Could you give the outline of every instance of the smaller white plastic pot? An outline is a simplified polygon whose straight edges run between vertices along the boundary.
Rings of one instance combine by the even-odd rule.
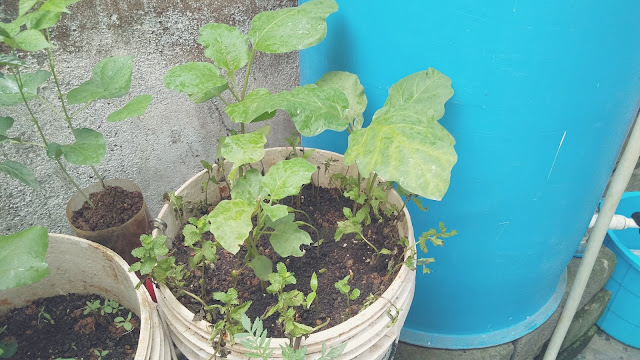
[[[128,266],[124,260],[114,252],[99,244],[69,235],[49,234],[49,245],[46,257],[50,272],[44,279],[27,286],[0,291],[0,316],[15,308],[25,306],[38,299],[71,293],[86,294],[94,294],[116,301],[140,317],[140,335],[135,356],[135,360],[167,360],[176,359],[175,352],[166,329],[160,320],[155,303],[152,302],[144,288],[135,289],[138,280],[134,274],[128,272]]]

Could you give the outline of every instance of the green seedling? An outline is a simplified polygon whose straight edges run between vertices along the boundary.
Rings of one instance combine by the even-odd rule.
[[[439,222],[439,231],[433,228],[426,232],[421,235],[417,244],[424,253],[428,252],[427,244],[427,240],[433,244],[433,246],[443,246],[443,239],[453,236],[457,234],[457,230],[447,231],[447,230],[443,222]],[[420,258],[416,260],[418,265],[423,267],[423,273],[430,273],[430,269],[426,266],[436,260],[433,258]]]
[[[109,352],[108,350],[104,350],[100,351],[94,348],[93,353],[98,357],[97,360],[102,360]]]
[[[263,328],[263,324],[261,318],[256,318],[253,324],[244,312],[241,317],[241,322],[243,329],[247,332],[236,334],[235,337],[235,341],[239,343],[252,352],[246,355],[252,358],[260,358],[264,360],[269,360],[274,350],[269,349],[272,339],[267,337],[267,330]]]
[[[206,294],[205,277],[208,267],[215,264],[218,259],[216,251],[219,243],[207,240],[203,240],[203,234],[209,231],[210,225],[206,217],[201,217],[200,219],[192,218],[189,219],[189,224],[185,225],[183,229],[184,244],[194,250],[194,255],[188,260],[192,269],[199,269],[202,273],[200,281],[201,288],[200,297],[202,298],[206,298]]]
[[[45,307],[43,307],[39,310],[37,323],[40,324],[40,321],[47,322],[51,324],[55,324],[55,322],[48,313],[45,312]]]
[[[153,237],[144,233],[140,238],[142,246],[133,250],[132,255],[141,260],[129,266],[129,272],[139,271],[141,275],[148,275],[158,282],[164,282],[169,281],[177,286],[181,286],[183,277],[184,265],[176,265],[174,256],[165,257],[170,252],[166,246],[166,236],[162,236]],[[136,286],[138,287],[143,283],[142,279]]]
[[[100,300],[96,300],[91,302],[87,301],[84,310],[83,314],[96,313],[94,314],[100,313],[100,315],[111,314],[115,314],[118,310],[125,309],[117,302],[113,300],[109,300],[105,299],[103,304],[100,303]]]
[[[346,312],[347,314],[347,318],[351,317],[351,312],[350,301],[358,298],[360,294],[360,290],[356,288],[352,289],[348,283],[351,279],[353,275],[348,275],[342,279],[338,281],[334,284],[335,288],[339,290],[341,294],[345,295],[347,303],[347,308]]]
[[[131,322],[132,313],[130,312],[129,312],[126,318],[119,316],[113,319],[115,326],[119,328],[123,328],[128,332],[132,330],[133,326]]]
[[[8,359],[10,358],[17,352],[18,346],[17,342],[13,341],[5,340],[0,340],[0,359]],[[0,334],[1,334],[6,331],[7,327],[7,325],[0,327]]]
[[[177,217],[182,220],[185,214],[184,203],[183,197],[175,194],[175,192],[168,193],[163,193],[163,200],[169,203]]]

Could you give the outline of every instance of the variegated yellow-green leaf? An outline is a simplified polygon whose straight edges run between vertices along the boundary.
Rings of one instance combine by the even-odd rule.
[[[363,121],[363,113],[367,105],[367,100],[364,89],[356,75],[351,73],[340,71],[332,71],[324,74],[320,80],[316,81],[316,85],[323,88],[336,88],[342,91],[347,97],[349,105],[345,115],[348,120],[360,125],[355,128],[360,128]]]
[[[233,254],[237,253],[252,229],[253,225],[251,220],[255,207],[242,200],[222,200],[207,217],[210,223],[210,230],[223,248]]]
[[[18,83],[15,76],[11,75],[5,75],[4,77],[0,77],[0,106],[9,106],[24,103],[23,99],[19,89]],[[23,94],[27,102],[38,96],[37,95],[38,87],[49,79],[51,75],[49,72],[43,70],[39,70],[33,73],[23,73],[20,77],[22,81],[23,89]]]
[[[334,0],[312,0],[297,7],[285,8],[272,11],[267,11],[260,13],[253,18],[249,35],[253,45],[254,49],[269,53],[284,53],[304,49],[315,45],[324,39],[327,30],[326,23],[326,17],[337,10],[338,6]]]
[[[264,146],[266,142],[266,137],[261,133],[247,133],[228,136],[220,146],[220,154],[227,160],[233,163],[232,172],[242,165],[260,161],[264,156]]]
[[[448,189],[451,169],[457,160],[457,156],[453,147],[455,141],[448,131],[436,121],[433,115],[416,111],[420,106],[407,105],[395,107],[385,107],[376,112],[371,125],[364,129],[356,130],[349,137],[348,146],[344,159],[346,165],[357,163],[360,172],[364,174],[375,172],[388,181],[395,181],[408,191],[433,200],[441,200]]]
[[[263,199],[266,194],[261,181],[262,177],[259,171],[255,169],[250,169],[241,177],[237,180],[232,188],[231,193],[232,199],[243,200],[250,204],[256,203],[259,199]]]
[[[302,186],[310,182],[312,174],[316,171],[316,167],[303,158],[292,158],[292,159],[281,161],[272,166],[262,180],[263,185],[270,195],[272,200],[279,200],[285,197],[298,194]]]
[[[261,206],[263,210],[269,217],[274,222],[288,215],[288,208],[286,205],[278,204],[274,205],[270,205],[267,203],[263,202],[262,201]]]
[[[225,111],[229,116],[231,120],[237,123],[250,123],[256,121],[269,119],[275,116],[275,111],[278,107],[277,96],[272,94],[266,89],[260,88],[252,91],[241,101],[231,104],[225,108]]]
[[[453,93],[451,86],[451,81],[447,76],[432,68],[427,70],[414,73],[400,80],[390,88],[385,107],[411,104],[411,105],[423,107],[434,113],[435,120],[439,120],[444,114],[444,105],[446,101],[452,97]]]
[[[228,84],[224,78],[220,75],[217,67],[212,64],[204,62],[193,62],[176,66],[167,72],[164,78],[164,83],[165,87],[178,92],[187,94],[194,103],[201,103],[218,96],[227,89]]]
[[[91,78],[67,94],[67,99],[70,104],[81,104],[100,99],[105,99],[118,98],[128,94],[131,84],[133,60],[133,56],[114,56],[103,59],[93,68]]]
[[[7,236],[0,236],[0,273],[4,275],[0,277],[0,290],[16,287],[24,286],[40,280],[49,274],[49,268],[45,261],[45,258],[48,247],[48,232],[46,228],[39,226],[34,226],[23,231]]]
[[[71,163],[77,165],[82,165],[95,166],[100,164],[106,153],[106,146],[104,138],[101,133],[91,129],[85,128],[78,128],[73,130],[76,141],[72,144],[59,146],[66,160]]]
[[[314,84],[309,84],[304,86],[295,88],[290,91],[283,91],[277,95],[278,108],[284,109],[290,116],[300,134],[309,137],[314,136],[326,130],[342,131],[347,128],[349,121],[345,115],[349,106],[349,101],[346,96],[341,90],[334,88],[327,88],[319,87]]]
[[[132,117],[144,115],[152,99],[152,95],[139,95],[128,102],[123,108],[113,112],[107,116],[107,122],[115,122],[127,119]]]
[[[274,250],[282,257],[293,256],[299,257],[305,255],[300,249],[300,245],[307,245],[311,244],[311,238],[309,234],[303,230],[300,229],[296,223],[292,221],[292,217],[284,217],[272,223],[270,226],[274,229],[270,237],[270,243]]]
[[[225,24],[215,23],[210,23],[200,27],[200,37],[198,42],[205,47],[205,56],[213,60],[216,65],[228,71],[235,71],[247,64],[249,57],[248,40],[248,36],[236,28]]]

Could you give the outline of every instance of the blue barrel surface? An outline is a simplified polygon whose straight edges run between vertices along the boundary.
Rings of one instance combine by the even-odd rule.
[[[400,339],[421,346],[444,348],[478,348],[511,341],[535,329],[555,311],[565,289],[562,276],[590,221],[640,103],[640,0],[619,0],[615,5],[600,1],[519,0],[486,2],[466,0],[424,1],[338,0],[339,10],[328,18],[328,35],[321,44],[300,53],[301,83],[313,83],[329,70],[351,71],[359,76],[370,103],[364,115],[367,120],[384,102],[390,85],[410,74],[432,66],[451,78],[455,94],[445,106],[446,112],[441,122],[455,137],[459,161],[453,168],[450,189],[441,202],[429,201],[426,214],[414,207],[410,209],[417,236],[442,221],[459,235],[446,240],[444,247],[431,250],[428,255],[437,258],[429,275],[418,274],[415,298]],[[303,145],[341,152],[346,148],[346,135],[328,131],[317,137],[303,139]]]
[[[597,324],[605,332],[621,342],[634,347],[640,348],[640,295],[640,235],[637,229],[627,229],[625,230],[609,230],[605,239],[605,246],[612,250],[616,257],[616,263],[614,271],[604,288],[611,291],[611,298]],[[634,213],[640,211],[640,192],[626,192],[622,197],[615,213],[629,217]]]

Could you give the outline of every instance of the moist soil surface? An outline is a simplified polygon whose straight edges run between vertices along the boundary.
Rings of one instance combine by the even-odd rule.
[[[106,188],[99,192],[91,193],[89,196],[96,207],[92,207],[89,203],[85,201],[81,208],[73,212],[72,223],[76,228],[87,231],[94,231],[103,230],[112,227],[123,225],[137,214],[143,206],[143,197],[141,192],[134,192],[128,191],[118,186],[106,186]]]
[[[296,321],[314,327],[329,321],[323,329],[332,327],[348,319],[374,300],[386,290],[396,276],[402,262],[404,247],[399,244],[400,239],[395,222],[390,219],[381,222],[371,213],[372,224],[363,227],[363,236],[379,249],[386,248],[392,252],[388,255],[380,255],[374,263],[375,251],[363,241],[357,240],[354,234],[344,235],[340,242],[333,241],[338,221],[345,221],[343,207],[352,207],[353,202],[341,195],[340,190],[314,187],[309,185],[302,188],[300,207],[295,197],[284,199],[282,203],[303,211],[308,215],[296,214],[296,219],[312,224],[319,231],[320,246],[302,246],[305,256],[281,258],[272,250],[267,239],[261,239],[261,252],[272,260],[274,267],[277,262],[283,262],[289,272],[293,272],[298,283],[286,286],[285,291],[296,289],[302,292],[305,296],[311,292],[309,283],[313,273],[317,273],[318,285],[316,302],[309,310],[297,309]],[[277,296],[266,293],[265,286],[254,274],[252,268],[244,267],[238,273],[237,284],[233,283],[231,271],[242,266],[246,252],[242,248],[235,256],[220,248],[215,269],[209,269],[205,277],[206,293],[205,301],[210,305],[218,302],[210,298],[214,291],[225,291],[233,287],[237,290],[239,302],[252,301],[247,314],[251,320],[264,314],[268,308],[277,303]],[[202,273],[199,269],[190,269],[188,258],[194,254],[192,249],[184,246],[184,239],[181,234],[174,239],[172,253],[176,258],[176,263],[186,264],[185,268],[191,270],[184,289],[195,294],[200,294]],[[349,301],[349,309],[347,305],[347,298],[337,290],[334,284],[346,276],[352,276],[349,285],[360,290],[361,294],[357,299]],[[277,313],[264,320],[264,325],[270,337],[283,337],[283,331],[276,321]],[[178,296],[179,292],[172,290],[180,301],[199,318],[202,314],[202,305],[188,296]],[[310,227],[301,227],[311,234],[313,242],[318,245],[318,237]],[[213,235],[207,231],[205,239],[214,240]]]
[[[5,331],[0,334],[0,343],[17,342],[17,352],[9,359],[84,359],[97,360],[98,357],[93,350],[109,352],[103,359],[121,359],[125,360],[134,359],[139,337],[139,319],[134,313],[130,321],[134,329],[128,333],[124,328],[115,326],[113,319],[119,315],[126,319],[129,313],[128,309],[119,309],[116,314],[108,314],[102,315],[98,313],[83,314],[87,301],[100,300],[103,305],[105,300],[96,295],[87,295],[69,294],[40,299],[30,305],[12,310],[0,320],[0,329],[6,326]]]

